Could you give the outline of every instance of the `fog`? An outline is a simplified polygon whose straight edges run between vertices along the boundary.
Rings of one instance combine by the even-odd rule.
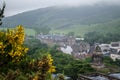
[[[26,11],[35,9],[40,8],[52,6],[68,6],[66,7],[70,6],[74,7],[86,5],[95,5],[100,3],[103,4],[116,5],[120,5],[120,0],[5,0],[7,6],[6,7],[5,16],[9,16],[20,13]],[[0,7],[2,5],[3,1],[4,0],[0,1]]]

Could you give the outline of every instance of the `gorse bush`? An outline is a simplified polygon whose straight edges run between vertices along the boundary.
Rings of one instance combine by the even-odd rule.
[[[46,80],[47,75],[52,73],[55,72],[55,66],[53,66],[53,60],[50,54],[43,56],[42,59],[34,61],[33,59],[33,62],[30,63],[30,69],[32,70],[37,74],[34,76],[34,80]],[[49,80],[51,80],[50,78]]]
[[[13,29],[9,29],[6,31],[0,31],[0,79],[2,79],[7,80],[5,79],[13,80],[17,80],[17,78],[23,78],[27,80],[46,80],[47,74],[52,74],[50,73],[55,72],[55,66],[53,66],[53,60],[50,54],[45,55],[39,59],[35,60],[37,59],[30,58],[30,60],[28,60],[26,59],[30,57],[28,56],[30,55],[26,54],[28,50],[28,48],[24,46],[24,43],[25,35],[23,26],[20,25],[18,26],[17,27]],[[16,74],[17,72],[17,76]],[[50,78],[49,80],[51,80]],[[34,74],[31,74],[32,73]]]
[[[23,66],[27,68],[24,68],[21,70],[20,65],[19,65],[18,69],[14,70],[8,70],[8,71],[5,75],[4,73],[0,74],[0,80],[2,79],[3,80],[52,80],[51,73],[54,72],[55,72],[55,66],[52,65],[53,61],[53,60],[49,54],[48,55],[44,55],[41,59],[37,60],[32,60],[27,64]],[[27,69],[27,73],[25,70]]]
[[[24,28],[22,26],[18,26],[14,29],[9,29],[6,31],[0,31],[0,57],[1,61],[0,59],[0,65],[2,65],[9,62],[15,62],[20,60],[22,56],[23,57],[25,55],[28,50],[28,48],[24,47],[23,43],[24,41],[25,34],[24,33]]]

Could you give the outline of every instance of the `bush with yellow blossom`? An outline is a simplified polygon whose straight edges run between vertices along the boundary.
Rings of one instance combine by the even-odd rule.
[[[54,72],[55,72],[55,66],[53,66],[53,60],[50,54],[43,56],[42,59],[35,61],[33,63],[32,62],[30,66],[32,71],[33,69],[36,73],[36,74],[33,79],[36,80],[46,80],[47,74],[50,73],[50,74]],[[51,79],[50,78],[50,80],[51,80]]]
[[[22,75],[22,76],[26,78],[28,80],[28,79],[31,80],[46,80],[47,74],[50,73],[55,72],[55,66],[53,66],[53,60],[50,54],[43,56],[41,59],[37,60],[32,60],[30,57],[30,62],[28,59],[27,61],[27,57],[29,60],[29,55],[27,55],[25,57],[26,52],[27,54],[28,48],[25,47],[23,43],[24,43],[25,33],[24,35],[24,30],[23,26],[20,25],[18,26],[17,27],[13,29],[9,29],[6,31],[0,31],[0,64],[1,68],[0,69],[1,73],[6,73],[3,75],[0,74],[1,77],[2,75],[4,79],[5,75],[6,77],[7,75],[10,80],[9,75],[11,78],[11,80],[16,80],[17,76],[13,74],[17,74],[15,73],[16,71],[15,72],[16,69],[20,70],[16,73],[20,74],[18,76]],[[12,75],[9,74],[9,69],[13,70],[13,71],[10,73],[14,75]],[[35,73],[33,74],[35,75],[31,75],[31,72]],[[21,58],[24,57],[24,59]],[[17,62],[18,64],[15,63]],[[7,72],[6,70],[7,68]],[[24,76],[23,75],[24,73]],[[12,79],[13,78],[15,79]]]
[[[25,34],[24,35],[24,30],[23,26],[20,25],[18,26],[14,29],[9,29],[6,31],[0,31],[0,65],[7,64],[5,63],[11,62],[15,62],[20,60],[21,58],[22,57],[23,57],[28,50],[29,49],[23,46],[23,45]]]

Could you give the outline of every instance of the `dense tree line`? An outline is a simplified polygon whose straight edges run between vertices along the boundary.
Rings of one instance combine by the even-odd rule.
[[[32,28],[36,31],[37,34],[43,33],[41,34],[49,34],[49,33],[51,29],[52,28],[50,28],[46,26],[44,27],[36,27]]]
[[[85,42],[86,41],[92,45],[95,43],[108,43],[118,41],[120,41],[120,34],[114,34],[110,33],[104,34],[97,32],[90,32],[84,35],[85,38]]]

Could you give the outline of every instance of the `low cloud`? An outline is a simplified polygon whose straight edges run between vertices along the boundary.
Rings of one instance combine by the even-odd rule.
[[[89,5],[99,4],[100,3],[114,5],[112,4],[116,5],[120,5],[120,0],[5,0],[5,1],[7,5],[5,15],[6,13],[6,16],[14,15],[15,14],[26,11],[35,9],[44,7],[53,6],[76,6],[74,7],[78,6]],[[1,4],[3,1],[0,2]]]

